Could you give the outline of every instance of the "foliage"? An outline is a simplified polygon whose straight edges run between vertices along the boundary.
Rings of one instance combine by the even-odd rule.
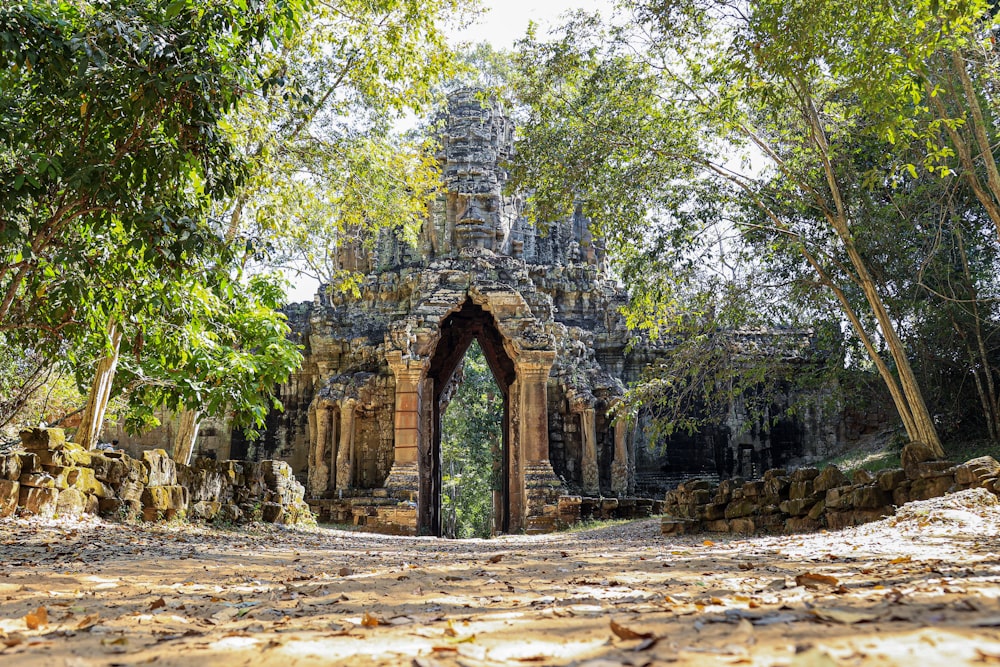
[[[283,315],[276,310],[284,298],[283,282],[267,275],[258,275],[245,280],[214,276],[210,284],[198,279],[164,284],[145,296],[149,311],[141,327],[129,327],[133,349],[121,357],[116,383],[129,402],[125,426],[135,433],[159,425],[154,413],[158,407],[166,407],[174,411],[195,410],[207,416],[226,417],[253,438],[263,425],[268,412],[283,407],[274,397],[275,388],[302,364],[301,348],[288,338],[289,329]]]
[[[888,387],[910,437],[937,445],[938,438],[900,330],[907,312],[896,298],[902,273],[880,275],[884,250],[899,258],[894,270],[918,274],[902,247],[872,244],[891,218],[889,207],[871,206],[873,196],[887,200],[886,191],[928,172],[944,178],[958,169],[974,184],[968,161],[941,168],[957,150],[949,130],[977,117],[968,95],[950,95],[955,106],[929,114],[937,89],[924,83],[940,64],[960,58],[977,36],[986,5],[978,2],[881,3],[862,14],[842,3],[757,0],[751,3],[622,0],[617,18],[607,24],[581,13],[565,25],[562,38],[545,44],[530,37],[519,46],[519,78],[513,87],[526,107],[526,121],[515,167],[515,182],[533,189],[532,202],[538,218],[560,217],[578,205],[610,243],[625,252],[622,273],[638,293],[631,323],[671,333],[686,308],[677,300],[693,263],[709,256],[709,272],[725,264],[724,253],[708,256],[704,250],[724,236],[744,276],[760,269],[777,288],[772,295],[770,311],[786,315],[771,320],[792,325],[836,311],[840,325]],[[972,67],[977,86],[992,80],[993,57],[974,62],[965,59],[953,77],[959,81]],[[640,259],[651,251],[661,265],[675,266],[668,281],[643,277]],[[912,225],[906,235],[926,235],[927,227]],[[848,353],[846,359],[857,364],[863,357]]]
[[[438,167],[432,148],[423,137],[402,135],[393,128],[403,113],[424,113],[436,99],[437,84],[453,73],[456,66],[441,29],[444,22],[462,19],[474,0],[338,0],[317,3],[303,19],[301,28],[269,54],[264,65],[267,84],[260,95],[249,97],[228,120],[229,129],[250,165],[249,178],[225,204],[232,232],[242,229],[257,238],[264,263],[307,274],[325,284],[338,285],[348,279],[370,250],[380,228],[400,228],[412,242],[438,187]]]
[[[491,537],[493,530],[493,491],[499,489],[502,409],[498,388],[479,345],[474,341],[466,354],[461,372],[461,382],[442,417],[442,482],[443,520],[446,525],[445,534],[455,537]]]
[[[204,219],[210,199],[233,191],[243,172],[231,141],[218,130],[219,122],[253,83],[255,63],[267,36],[290,25],[297,5],[289,2],[162,2],[151,0],[124,3],[111,0],[73,3],[43,1],[6,4],[0,11],[0,250],[0,318],[4,326],[54,331],[78,325],[77,308],[86,301],[86,285],[103,267],[98,254],[110,241],[108,230],[117,230],[134,252],[166,275],[183,273],[191,256],[221,249],[217,233]]]

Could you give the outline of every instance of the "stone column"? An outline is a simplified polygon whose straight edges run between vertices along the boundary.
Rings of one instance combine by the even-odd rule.
[[[328,457],[332,426],[332,409],[325,403],[315,409],[315,429],[311,443],[307,484],[309,497],[320,498],[324,496],[328,488],[330,476],[330,468]]]
[[[622,417],[613,423],[614,443],[614,458],[611,470],[612,491],[619,496],[627,495],[630,476],[629,472],[628,449],[627,445],[628,421],[626,417]]]
[[[336,483],[336,489],[345,489],[352,488],[354,483],[353,475],[354,471],[354,446],[355,436],[354,432],[356,399],[349,398],[342,401],[340,407],[340,439],[336,464],[337,468]]]
[[[511,426],[516,443],[512,437],[512,447],[516,446],[516,450],[511,452],[510,517],[510,529],[514,531],[522,529],[532,532],[541,532],[555,528],[556,500],[562,489],[561,483],[554,473],[549,458],[547,399],[547,382],[556,353],[551,350],[528,350],[521,353],[515,361],[516,381],[511,389],[511,399],[517,402],[516,421]]]
[[[599,495],[600,489],[596,432],[596,412],[593,406],[588,405],[579,410],[582,444],[582,482],[583,492],[588,495]]]
[[[411,359],[403,359],[400,351],[394,350],[387,353],[387,360],[395,377],[394,436],[394,462],[385,483],[386,488],[398,491],[410,492],[415,501],[419,484],[418,451],[423,433],[421,414],[426,406],[423,394],[425,376],[428,364],[425,360]]]

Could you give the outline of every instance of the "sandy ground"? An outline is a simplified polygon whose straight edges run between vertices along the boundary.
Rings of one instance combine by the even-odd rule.
[[[0,526],[0,665],[332,665],[588,665],[729,664],[816,667],[835,665],[956,665],[1000,662],[1000,508],[991,494],[978,490],[905,506],[895,518],[840,532],[787,536],[739,537],[704,535],[664,538],[655,519],[569,533],[468,541],[391,537],[324,529],[298,530],[264,527],[247,530],[221,530],[179,525],[120,525],[97,520],[73,521],[6,520]]]

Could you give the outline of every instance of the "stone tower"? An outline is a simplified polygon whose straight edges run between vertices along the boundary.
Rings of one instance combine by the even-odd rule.
[[[372,522],[384,529],[437,535],[440,530],[441,476],[441,417],[463,356],[474,338],[481,345],[502,394],[503,424],[502,488],[494,522],[502,531],[545,530],[554,527],[557,497],[567,493],[621,497],[639,490],[663,491],[664,455],[646,451],[641,425],[614,423],[607,414],[642,367],[663,350],[641,345],[626,353],[628,335],[619,312],[627,294],[605,271],[603,250],[580,215],[547,224],[544,234],[523,216],[521,198],[503,193],[507,176],[502,164],[512,151],[513,125],[496,105],[484,102],[475,91],[463,90],[450,95],[440,156],[446,193],[435,203],[414,248],[392,233],[383,233],[373,253],[365,254],[359,245],[345,246],[341,263],[365,273],[356,295],[321,289],[313,303],[293,306],[288,314],[307,351],[302,371],[280,390],[287,412],[273,415],[259,454],[289,459],[312,498],[364,508]],[[691,467],[699,469],[719,468],[720,451],[734,444],[716,432],[687,443]],[[753,448],[769,446],[758,438]]]

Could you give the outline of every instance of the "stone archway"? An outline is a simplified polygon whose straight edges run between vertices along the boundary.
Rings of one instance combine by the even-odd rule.
[[[439,301],[425,309],[422,318],[402,322],[387,335],[386,359],[395,377],[394,451],[395,460],[384,486],[398,497],[409,492],[417,506],[416,529],[419,534],[440,534],[440,396],[473,339],[479,340],[504,398],[503,441],[503,505],[500,522],[506,531],[541,530],[554,521],[556,499],[563,488],[549,461],[547,401],[547,382],[556,356],[550,338],[539,326],[521,295],[509,290],[486,292],[472,284],[448,305]]]
[[[441,324],[441,335],[429,364],[428,375],[430,381],[432,414],[426,454],[419,459],[420,490],[419,497],[428,499],[418,508],[418,525],[431,534],[441,535],[441,507],[442,459],[441,450],[442,396],[473,340],[478,341],[502,396],[503,419],[502,426],[500,508],[495,508],[498,528],[502,532],[510,531],[510,495],[511,483],[509,409],[510,390],[516,379],[515,364],[504,348],[503,339],[492,316],[468,298],[459,309],[448,316]]]

